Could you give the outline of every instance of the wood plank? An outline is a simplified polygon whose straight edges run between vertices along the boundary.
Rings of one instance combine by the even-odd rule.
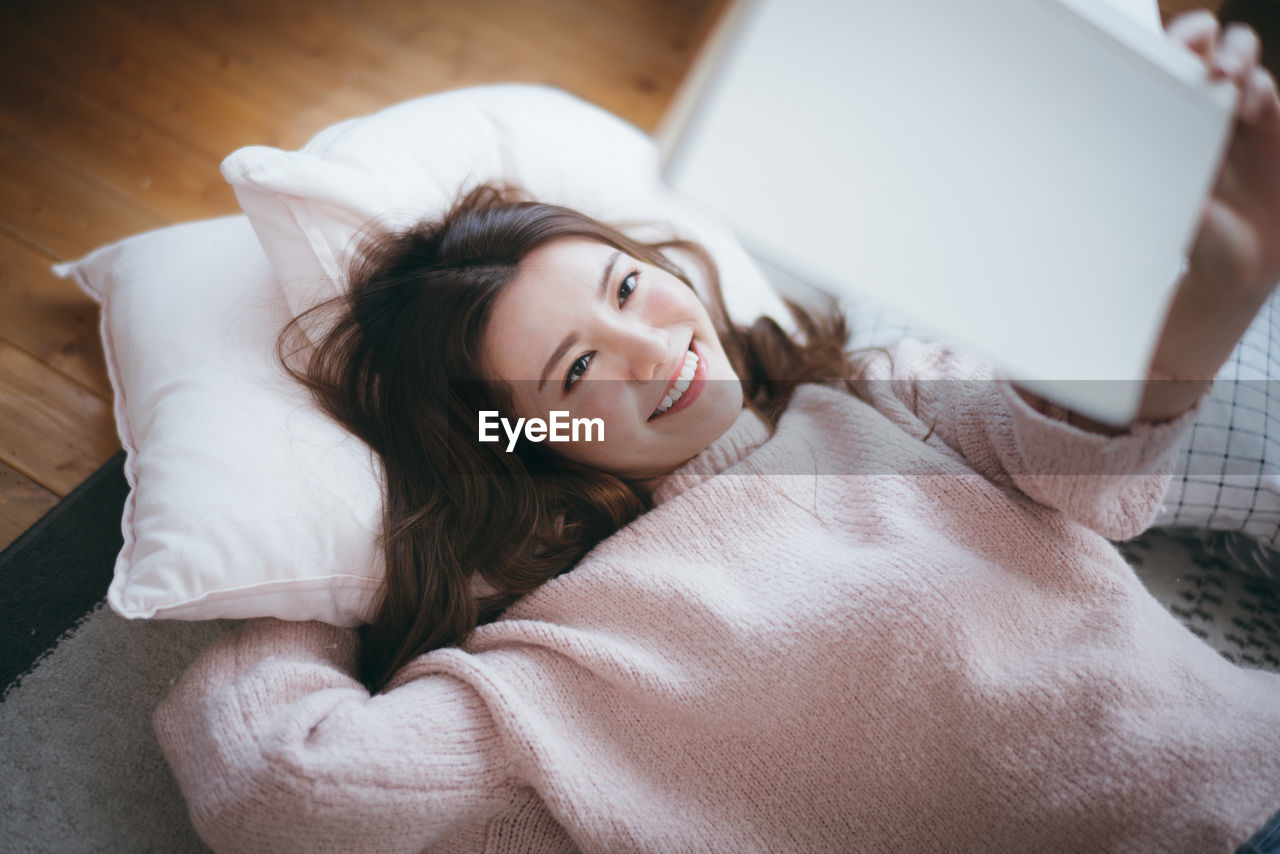
[[[321,128],[348,117],[370,113],[403,99],[446,87],[433,57],[416,57],[383,38],[368,35],[359,15],[345,15],[339,7],[324,7],[312,14],[307,4],[255,4],[242,11],[227,4],[171,3],[166,0],[128,0],[124,3],[94,4],[94,15],[110,26],[143,27],[145,38],[131,40],[127,49],[170,63],[185,62],[193,71],[244,99],[262,105],[280,119],[279,146],[296,149]],[[95,39],[93,26],[86,25],[78,11],[60,28],[69,27],[73,38]],[[45,4],[27,4],[47,12]],[[337,19],[317,22],[316,15]]]
[[[16,470],[58,496],[64,496],[110,458],[119,448],[110,404],[6,340],[0,340],[0,462]]]
[[[75,38],[77,30],[63,25],[55,36],[13,14],[0,32],[0,49],[13,60],[51,72],[59,81],[113,109],[122,110],[164,129],[210,157],[220,159],[237,148],[250,144],[280,145],[282,122],[255,104],[232,95],[180,64],[170,64],[153,55],[146,45],[130,38],[127,32],[103,30],[101,17],[88,14],[71,18],[81,22],[82,38]],[[96,38],[87,38],[89,26],[98,30]]]
[[[596,3],[579,0],[563,0],[557,3],[540,6],[515,2],[504,4],[500,10],[488,6],[488,14],[475,18],[486,22],[488,31],[508,39],[521,39],[566,67],[592,68],[592,79],[628,86],[634,84],[636,75],[647,74],[654,78],[644,89],[655,91],[672,87],[691,59],[695,44],[690,37],[698,27],[702,12],[687,8],[678,13],[676,3],[652,3],[647,6],[617,1]],[[636,32],[645,32],[643,39],[629,37]]]
[[[372,112],[392,102],[386,93],[372,93],[351,84],[358,73],[346,69],[338,81],[326,80],[298,62],[282,62],[278,51],[231,34],[229,38],[222,27],[202,27],[182,16],[198,4],[147,3],[142,0],[132,0],[126,4],[100,2],[93,5],[97,18],[85,25],[79,16],[59,24],[59,31],[70,31],[72,37],[93,39],[97,24],[130,34],[135,42],[145,46],[148,56],[186,68],[237,97],[254,103],[278,119],[283,128],[280,147],[297,148],[323,127],[342,119]],[[272,34],[256,32],[259,37]]]
[[[1183,13],[1197,9],[1208,9],[1216,13],[1222,4],[1222,0],[1159,0],[1158,4],[1162,19],[1166,24],[1173,18]]]
[[[59,497],[10,467],[0,464],[0,550],[5,548],[57,504]]]
[[[52,258],[62,260],[75,258],[100,245],[137,232],[166,225],[166,219],[82,171],[51,156],[44,150],[25,140],[0,132],[0,226]]]
[[[408,50],[377,28],[369,26],[364,14],[338,5],[320,7],[305,0],[281,0],[269,4],[248,0],[225,0],[220,6],[235,20],[244,21],[252,30],[274,32],[276,49],[284,47],[305,58],[309,67],[320,67],[396,101],[437,89],[446,81],[449,66],[433,53]]]
[[[50,270],[52,259],[17,241],[8,234],[0,233],[0,259],[4,260],[0,274],[0,317],[4,318],[0,335],[41,362],[74,380],[105,402],[113,400],[99,334],[99,310],[97,304],[74,283],[54,276]]]
[[[229,81],[241,96],[261,97],[266,90],[285,86],[292,101],[274,101],[285,126],[305,129],[283,143],[292,148],[324,124],[410,97],[460,85],[515,80],[552,83],[574,91],[647,128],[655,125],[698,40],[694,35],[709,22],[717,0],[647,3],[613,0],[599,4],[568,0],[535,4],[497,0],[460,7],[446,3],[365,3],[359,7],[317,6],[292,0],[263,4],[254,0],[231,0],[217,4],[168,3],[163,0],[132,0],[125,9],[163,38],[110,37],[110,48],[102,46],[101,32],[126,28],[118,4],[36,3],[26,0],[17,5],[25,19],[40,21],[57,14],[58,39],[79,51],[116,55],[120,69],[152,63],[176,64],[175,45],[187,53],[181,60]],[[652,32],[636,38],[637,27],[662,31],[655,46]],[[279,75],[280,68],[305,69],[287,80]]]
[[[196,151],[156,126],[103,105],[70,88],[44,70],[26,66],[0,52],[0,132],[25,139],[47,151],[49,155],[84,170],[167,220],[182,220],[203,218],[238,211],[234,195],[218,171],[219,159]]]
[[[118,0],[110,5],[110,14],[126,13],[155,31],[165,32],[184,49],[194,45],[187,58],[201,73],[213,75],[250,97],[269,100],[285,119],[297,115],[298,110],[313,110],[318,102],[338,100],[352,101],[352,108],[341,116],[357,115],[394,102],[394,96],[362,68],[334,56],[310,50],[290,35],[299,7],[286,2],[253,4],[246,10],[238,10],[225,3],[173,3],[166,0]],[[323,6],[324,14],[339,14],[339,7]]]
[[[104,76],[123,76],[122,68],[177,69],[184,79],[197,80],[205,98],[220,102],[239,101],[242,109],[257,116],[258,133],[243,127],[228,136],[215,128],[222,140],[214,146],[219,159],[243,144],[269,144],[296,149],[322,128],[337,121],[381,109],[396,100],[384,91],[375,93],[361,87],[359,71],[285,48],[270,27],[245,26],[230,20],[219,4],[134,1],[114,3],[97,0],[63,0],[49,3],[17,0],[0,8],[0,30],[9,22],[58,33],[57,39],[69,52],[86,51],[105,63]],[[203,111],[185,108],[194,123],[206,118]],[[91,88],[115,88],[117,84],[91,82]],[[86,93],[98,100],[117,98],[106,91],[101,95]],[[135,111],[145,110],[139,98],[132,106]],[[271,127],[261,125],[262,116],[270,117]],[[167,126],[183,133],[181,126],[171,121]],[[112,34],[104,45],[103,32]],[[174,97],[184,97],[179,86]],[[230,106],[223,113],[236,111]]]
[[[290,0],[263,5],[249,0],[230,0],[217,4],[174,4],[158,0],[138,0],[130,5],[141,8],[151,21],[164,19],[175,31],[209,31],[215,40],[234,30],[235,41],[218,46],[228,70],[245,61],[262,67],[291,57],[328,86],[351,86],[382,94],[386,103],[457,86],[517,80],[552,83],[578,93],[646,127],[655,124],[717,7],[718,1],[638,3],[633,0],[607,0],[599,5],[572,0],[536,3],[495,0],[471,4],[367,2],[358,7],[322,6]],[[589,40],[575,35],[584,24],[595,28]],[[264,34],[276,35],[270,46],[255,42]],[[663,31],[658,44],[646,27]],[[309,107],[295,116],[315,112]]]
[[[481,83],[505,78],[555,84],[602,106],[645,128],[655,127],[678,82],[691,61],[697,40],[690,32],[699,28],[709,3],[695,7],[695,15],[686,10],[663,40],[640,28],[653,23],[637,16],[638,5],[618,0],[597,4],[564,0],[554,3],[489,2],[466,7],[465,16],[454,6],[455,21],[438,21],[432,26],[407,26],[408,44],[421,52],[449,56],[455,67],[453,85]]]

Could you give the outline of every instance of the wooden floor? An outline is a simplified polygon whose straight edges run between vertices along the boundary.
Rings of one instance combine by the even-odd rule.
[[[608,108],[646,129],[654,128],[722,0],[5,0],[0,5],[0,548],[14,538],[118,450],[94,304],[73,285],[49,274],[51,262],[75,258],[105,242],[165,224],[237,212],[238,208],[217,167],[223,156],[248,143],[296,148],[325,125],[424,93],[483,82],[520,81],[554,83]],[[1196,4],[1166,1],[1161,10],[1171,13]]]
[[[118,450],[109,386],[99,345],[97,307],[74,286],[49,274],[51,262],[78,257],[98,245],[156,226],[239,211],[217,169],[222,157],[249,143],[295,148],[327,124],[422,94],[463,85],[511,80],[560,85],[648,129],[655,127],[721,0],[162,0],[6,0],[0,4],[0,548],[7,544]]]

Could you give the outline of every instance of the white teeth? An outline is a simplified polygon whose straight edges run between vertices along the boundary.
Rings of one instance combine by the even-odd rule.
[[[665,396],[651,418],[666,412],[683,394],[689,387],[696,371],[699,360],[698,356],[690,349],[686,354],[684,363],[675,383]]]

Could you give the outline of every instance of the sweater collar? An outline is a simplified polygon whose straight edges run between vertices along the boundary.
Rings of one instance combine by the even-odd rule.
[[[738,418],[728,430],[698,454],[664,477],[652,494],[655,507],[735,465],[770,438],[772,432],[766,422],[751,409],[744,407]]]

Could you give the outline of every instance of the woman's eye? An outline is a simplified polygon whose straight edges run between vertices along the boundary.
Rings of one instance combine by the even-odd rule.
[[[589,366],[594,353],[587,353],[577,358],[571,365],[566,376],[564,387],[564,391],[569,391],[573,386],[586,372]]]
[[[638,284],[639,271],[631,271],[622,281],[618,290],[618,302],[620,308],[636,288]]]

